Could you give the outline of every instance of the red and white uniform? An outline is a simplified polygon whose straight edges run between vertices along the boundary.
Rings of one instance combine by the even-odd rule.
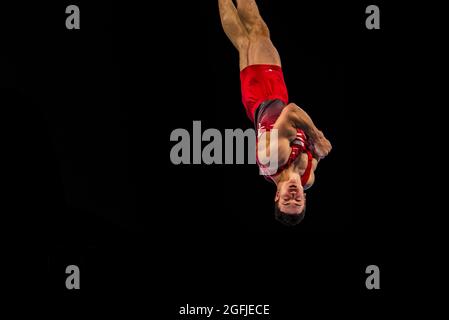
[[[240,73],[242,100],[248,116],[253,123],[255,122],[255,111],[263,101],[278,99],[284,102],[284,104],[288,104],[288,94],[282,70],[280,66],[272,65],[260,64],[258,65],[251,65],[243,69]]]
[[[281,66],[261,64],[263,65],[251,65],[242,70],[240,74],[242,95],[242,100],[249,118],[256,125],[257,131],[256,145],[258,145],[259,136],[272,129],[283,108],[288,104],[288,94]],[[304,173],[301,177],[301,181],[303,186],[308,182],[312,167],[312,155],[306,134],[301,129],[297,129],[296,139],[291,142],[291,146],[292,150],[286,163],[279,167],[274,172],[260,162],[256,151],[256,156],[257,162],[262,173],[268,180],[273,181],[273,177],[278,175],[289,166],[303,153],[307,153],[308,157],[308,164]]]

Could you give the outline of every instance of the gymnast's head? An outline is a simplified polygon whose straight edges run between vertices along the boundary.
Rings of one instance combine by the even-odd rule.
[[[300,179],[297,177],[293,176],[288,179],[289,180],[281,181],[277,184],[277,189],[275,197],[275,218],[283,224],[291,226],[298,224],[302,221],[305,215],[306,205],[306,195]]]

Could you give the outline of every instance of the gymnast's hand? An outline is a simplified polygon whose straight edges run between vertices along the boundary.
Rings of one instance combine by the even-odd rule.
[[[309,139],[312,151],[317,155],[320,159],[326,157],[329,153],[331,151],[332,147],[331,143],[327,140],[322,131],[318,130],[316,130],[313,135],[309,137]]]

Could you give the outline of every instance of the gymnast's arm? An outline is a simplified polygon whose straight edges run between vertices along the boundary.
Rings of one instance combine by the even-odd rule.
[[[283,111],[283,115],[285,120],[286,126],[290,128],[289,132],[291,132],[295,137],[297,128],[301,129],[305,132],[308,137],[314,153],[318,158],[323,158],[328,155],[332,148],[331,144],[325,137],[323,133],[317,128],[308,114],[301,108],[294,103],[290,103]],[[292,127],[295,131],[291,131]]]

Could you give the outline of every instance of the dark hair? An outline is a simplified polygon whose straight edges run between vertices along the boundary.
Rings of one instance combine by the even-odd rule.
[[[302,212],[298,214],[287,214],[283,212],[279,209],[278,202],[277,200],[275,203],[275,219],[279,221],[283,224],[289,226],[293,226],[299,224],[304,218],[306,209],[305,205]]]

